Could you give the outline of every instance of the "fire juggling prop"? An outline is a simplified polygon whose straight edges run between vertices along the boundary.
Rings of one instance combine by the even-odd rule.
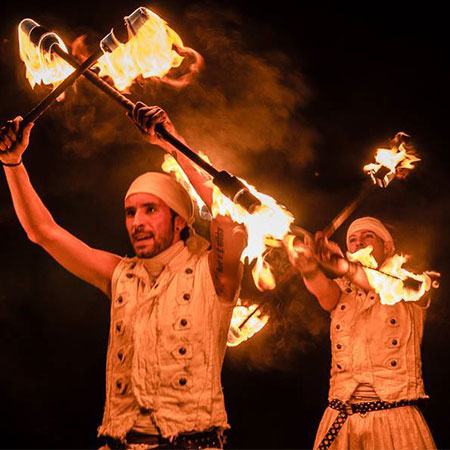
[[[96,56],[95,60],[87,65],[86,61],[80,65],[66,51],[60,44],[62,40],[54,33],[50,32],[30,19],[25,19],[19,26],[19,37],[26,41],[30,41],[36,48],[35,54],[38,60],[45,61],[52,60],[56,65],[62,61],[55,57],[49,56],[42,57],[41,53],[53,53],[76,69],[70,77],[78,74],[70,84],[83,73],[87,79],[130,113],[134,108],[135,104],[122,94],[119,90],[112,87],[98,76],[94,71],[85,71],[97,61],[101,63],[103,73],[112,78],[117,77],[117,85],[125,89],[138,75],[147,76],[165,76],[171,67],[177,67],[180,63],[180,57],[174,58],[173,45],[181,49],[183,44],[179,36],[164,23],[158,16],[147,9],[141,7],[124,19],[128,37],[127,43],[122,46],[113,29],[102,41],[100,51],[105,50],[110,51],[103,59]],[[248,188],[241,180],[225,171],[219,171],[170,133],[161,124],[155,129],[163,138],[211,176],[214,184],[227,196],[246,210],[251,212],[261,205],[260,200],[253,195]],[[148,39],[154,39],[155,35],[151,31],[157,17],[161,22],[155,27],[159,32],[163,26],[163,31],[156,36],[159,45],[149,45]],[[145,52],[151,51],[152,47],[156,48],[156,60],[152,60],[152,55]],[[182,52],[194,54],[195,50],[183,48]],[[126,70],[118,70],[121,64],[126,64]],[[29,47],[30,43],[26,42],[21,48]],[[113,52],[119,52],[119,57],[113,56]],[[144,54],[143,63],[140,57],[140,53]],[[22,58],[26,64],[30,58]],[[54,90],[60,89],[66,80]],[[55,79],[49,82],[56,83],[60,81]],[[34,54],[30,50],[27,54]],[[33,65],[29,64],[27,70]],[[161,43],[164,39],[168,42]],[[150,21],[152,26],[147,25]],[[34,62],[33,66],[39,65]]]
[[[347,252],[348,261],[359,263],[365,272],[370,284],[379,295],[382,304],[394,304],[402,300],[407,301],[418,301],[431,287],[438,288],[440,273],[433,271],[427,271],[421,274],[415,274],[405,269],[401,266],[409,259],[405,256],[396,254],[387,260],[380,269],[375,259],[371,254],[372,248],[368,247],[352,254]],[[391,149],[378,149],[375,158],[375,163],[365,165],[363,169],[372,179],[373,184],[364,187],[356,198],[341,210],[338,214],[323,231],[324,236],[328,238],[340,227],[372,190],[373,185],[386,188],[394,178],[404,179],[414,167],[414,163],[420,160],[417,156],[409,140],[410,136],[400,131],[391,142]],[[291,251],[295,251],[295,236],[301,235],[313,238],[313,235],[303,228],[292,226],[292,235],[287,238],[288,245]],[[272,245],[281,245],[273,242]]]
[[[36,83],[52,84],[55,88],[43,100],[24,116],[21,126],[25,126],[29,123],[37,120],[74,82],[100,59],[105,52],[113,52],[115,47],[106,45],[114,38],[116,42],[127,42],[129,38],[126,21],[114,29],[101,41],[99,47],[84,61],[73,70],[51,51],[56,48],[65,50],[64,42],[53,33],[41,30],[37,23],[29,19],[25,19],[18,26],[20,53],[27,70],[27,77],[33,88]],[[45,46],[47,51],[42,50]]]

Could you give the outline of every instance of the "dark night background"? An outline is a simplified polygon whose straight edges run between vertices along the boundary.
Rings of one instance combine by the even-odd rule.
[[[442,272],[441,288],[435,292],[423,339],[423,372],[429,400],[422,408],[439,448],[450,448],[449,329],[450,310],[446,301],[449,287],[448,178],[447,152],[450,61],[445,7],[429,1],[416,6],[403,2],[279,2],[268,7],[259,2],[162,0],[145,4],[166,19],[187,44],[203,54],[206,65],[192,84],[180,90],[150,80],[132,88],[130,97],[166,108],[179,130],[195,148],[205,150],[217,164],[246,179],[287,206],[297,216],[297,223],[311,230],[321,229],[366,183],[361,167],[371,161],[375,147],[385,145],[400,129],[413,136],[421,160],[408,179],[393,182],[387,190],[374,192],[354,216],[373,214],[390,225],[399,250],[413,255],[409,268],[419,270],[432,269]],[[15,216],[4,176],[0,184],[0,395],[1,401],[0,446],[4,448],[97,448],[96,431],[103,413],[105,360],[109,322],[109,304],[102,294],[63,270],[39,248],[28,241]],[[65,99],[37,122],[24,160],[37,191],[58,222],[88,244],[120,254],[130,253],[123,221],[122,200],[127,186],[141,171],[159,169],[163,152],[145,145],[121,109],[81,80]],[[328,319],[298,281],[285,287],[273,304],[273,318],[264,330],[248,342],[228,350],[223,371],[223,382],[231,429],[227,448],[310,448],[327,398],[329,363]],[[83,33],[91,43],[105,35],[118,19],[130,13],[142,3],[86,2],[10,2],[0,8],[1,119],[25,113],[47,92],[42,88],[31,91],[17,52],[16,25],[27,16],[58,32],[67,44]],[[344,235],[341,229],[335,239],[342,245]]]

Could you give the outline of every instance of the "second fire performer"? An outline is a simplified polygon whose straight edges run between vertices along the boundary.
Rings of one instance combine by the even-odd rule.
[[[345,259],[337,244],[329,241],[318,232],[314,241],[309,239],[295,251],[289,251],[290,261],[299,271],[307,288],[331,316],[330,329],[332,352],[329,404],[322,418],[315,440],[314,449],[340,449],[391,450],[434,449],[435,445],[428,427],[417,405],[417,399],[426,398],[421,372],[421,360],[420,349],[426,312],[429,305],[428,293],[418,301],[407,302],[401,301],[393,305],[383,305],[369,283],[362,267]],[[347,230],[347,248],[350,254],[372,245],[372,253],[381,269],[394,252],[393,238],[385,226],[376,218],[364,217],[354,221]],[[325,273],[329,273],[339,278],[332,279]]]

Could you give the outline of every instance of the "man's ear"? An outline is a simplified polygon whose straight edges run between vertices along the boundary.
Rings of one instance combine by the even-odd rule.
[[[385,257],[389,257],[393,255],[394,253],[394,246],[392,242],[387,241],[383,241],[384,247]]]
[[[186,220],[180,216],[178,215],[176,215],[174,222],[174,229],[176,232],[180,232],[185,228],[186,224]]]

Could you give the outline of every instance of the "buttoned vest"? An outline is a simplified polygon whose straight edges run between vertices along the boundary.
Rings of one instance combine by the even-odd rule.
[[[329,399],[337,399],[348,402],[358,383],[370,383],[382,401],[395,401],[403,399],[411,399],[426,398],[422,377],[420,349],[425,319],[426,309],[413,302],[400,302],[393,305],[382,305],[378,295],[372,291],[367,293],[344,278],[336,280],[341,290],[340,298],[336,307],[331,313],[330,333],[332,349],[332,357]]]
[[[226,346],[226,340],[234,304],[220,301],[216,294],[209,270],[208,253],[205,247],[194,252],[186,246],[164,269],[153,285],[141,260],[134,258],[124,258],[113,273],[112,288],[111,318],[106,375],[106,398],[103,421],[98,434],[122,439],[133,426],[139,411],[147,411],[163,437],[170,438],[178,434],[195,431],[203,431],[211,427],[228,428],[220,377]]]

